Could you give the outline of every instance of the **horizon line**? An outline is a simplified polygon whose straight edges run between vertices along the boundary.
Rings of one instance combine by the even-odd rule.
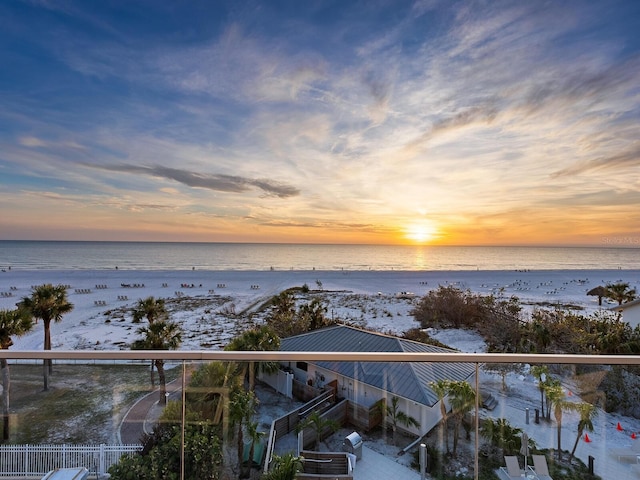
[[[200,241],[178,240],[92,240],[70,239],[0,239],[0,242],[27,242],[50,243],[140,243],[173,244],[250,245],[296,245],[319,246],[341,246],[392,247],[433,247],[456,248],[599,248],[622,249],[635,249],[640,248],[640,242],[636,245],[632,242],[612,242],[597,244],[443,244],[421,243],[345,243],[301,242],[277,242],[225,241]]]

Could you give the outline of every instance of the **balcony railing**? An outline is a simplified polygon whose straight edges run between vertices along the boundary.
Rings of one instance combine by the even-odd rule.
[[[287,397],[296,392],[301,398],[293,399],[289,410],[283,412],[273,407],[270,428],[260,425],[266,437],[254,445],[255,467],[267,471],[275,455],[315,448],[313,427],[304,428],[302,438],[296,437],[296,425],[316,409],[344,424],[342,431],[328,436],[319,449],[349,450],[350,445],[342,441],[346,430],[357,430],[363,437],[363,446],[407,469],[405,478],[421,478],[420,469],[415,466],[411,472],[409,457],[419,464],[420,445],[424,444],[431,453],[452,454],[455,435],[459,473],[478,480],[490,469],[500,479],[499,469],[494,465],[485,468],[489,456],[501,458],[503,453],[514,453],[525,472],[534,475],[519,448],[493,443],[485,422],[504,419],[519,439],[522,432],[527,433],[534,451],[544,453],[552,464],[556,461],[557,433],[560,429],[564,461],[556,466],[566,465],[575,444],[575,457],[602,479],[638,478],[640,454],[635,455],[636,441],[640,443],[640,421],[630,416],[606,413],[607,399],[601,380],[617,366],[640,367],[640,356],[437,353],[372,353],[176,351],[23,351],[0,350],[0,360],[7,360],[11,370],[12,384],[9,414],[10,434],[8,442],[15,454],[16,444],[51,444],[55,462],[24,456],[20,460],[0,461],[0,476],[40,475],[52,467],[77,465],[61,464],[72,455],[59,446],[79,443],[64,431],[70,423],[86,422],[91,405],[78,406],[77,417],[60,419],[57,412],[67,408],[67,397],[55,395],[74,390],[82,398],[84,388],[82,378],[72,381],[55,372],[63,366],[88,365],[98,369],[106,365],[127,366],[141,373],[136,379],[104,385],[104,397],[121,399],[119,409],[110,413],[114,431],[120,432],[130,407],[150,395],[141,428],[149,433],[163,410],[157,390],[149,391],[149,361],[161,360],[165,362],[172,386],[166,397],[182,408],[177,410],[182,433],[179,479],[188,478],[189,452],[184,449],[185,427],[190,421],[187,408],[189,394],[209,393],[214,405],[220,404],[219,424],[224,431],[223,440],[234,449],[236,441],[229,401],[229,385],[193,386],[190,381],[198,367],[209,363],[258,365],[263,362],[280,363],[280,370],[270,373],[257,369],[259,381]],[[438,364],[464,366],[464,378],[476,395],[465,416],[452,415],[450,408],[456,409],[456,399],[448,396],[445,401],[449,432],[442,432],[440,401],[432,402],[429,383],[447,379]],[[26,443],[26,431],[31,431],[28,412],[45,396],[52,413],[46,434],[33,433],[34,438]],[[559,380],[562,397],[545,396],[532,372],[525,367],[530,365],[548,366],[549,376]],[[36,380],[38,371],[43,372],[42,360],[54,361],[50,393],[44,393]],[[110,463],[94,453],[87,457],[72,458],[90,458],[88,468],[98,476],[106,472]],[[374,476],[364,477],[369,459],[364,454],[349,475],[358,480],[381,478]],[[566,404],[590,403],[598,413],[585,424],[579,411]],[[422,366],[406,377],[391,368],[392,364]],[[638,393],[632,391],[621,394],[621,398],[631,398]],[[92,442],[104,449],[104,437]],[[407,416],[416,420],[415,424],[400,421]],[[0,447],[0,455],[7,455],[8,447]],[[553,414],[559,404],[561,418]],[[113,443],[123,443],[119,435]],[[416,385],[401,385],[412,380]]]

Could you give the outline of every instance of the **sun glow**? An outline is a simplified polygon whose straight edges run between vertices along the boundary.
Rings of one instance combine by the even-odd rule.
[[[414,243],[421,244],[427,243],[433,240],[437,235],[437,230],[435,226],[429,222],[420,222],[412,225],[407,228],[405,234],[406,238],[410,240]]]

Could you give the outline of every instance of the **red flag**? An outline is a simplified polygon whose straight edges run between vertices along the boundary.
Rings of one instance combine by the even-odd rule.
[[[584,441],[587,443],[590,443],[591,441],[591,440],[588,435],[588,434],[585,433]]]
[[[634,439],[636,439],[636,434],[635,432],[631,434],[631,438]]]
[[[622,431],[624,429],[621,426],[620,422],[618,422],[617,425],[617,427],[616,427],[618,431]]]

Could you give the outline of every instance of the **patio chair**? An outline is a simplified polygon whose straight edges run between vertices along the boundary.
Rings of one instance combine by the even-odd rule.
[[[636,460],[640,455],[640,441],[636,440],[629,446],[619,448],[615,448],[610,451],[613,455],[617,457],[618,461],[622,461],[622,459]]]
[[[522,480],[522,476],[523,472],[520,468],[518,460],[516,456],[505,456],[504,459],[505,459],[506,467],[500,467],[501,471],[511,480]]]
[[[552,480],[552,478],[549,474],[546,458],[544,455],[532,455],[533,460],[533,464],[534,464],[532,469],[539,480]]]

